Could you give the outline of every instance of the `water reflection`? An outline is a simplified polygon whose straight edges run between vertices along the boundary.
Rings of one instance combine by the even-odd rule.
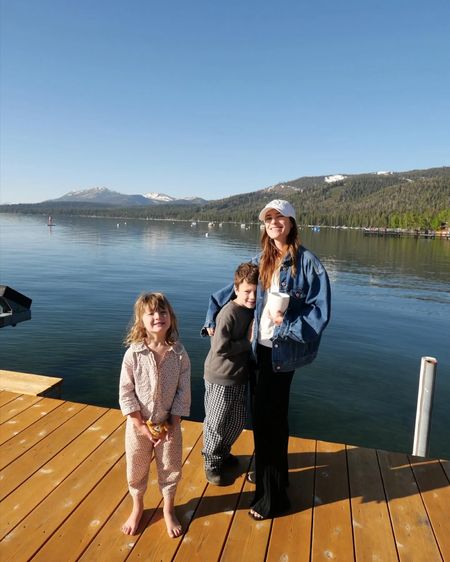
[[[175,307],[179,319],[182,338],[190,354],[193,368],[193,419],[203,418],[203,363],[210,342],[199,337],[209,294],[231,280],[236,265],[259,252],[260,228],[255,224],[247,230],[231,223],[209,228],[206,223],[159,221],[140,221],[67,217],[54,217],[56,225],[48,233],[47,217],[0,215],[0,280],[33,298],[33,320],[13,329],[0,329],[0,368],[64,377],[64,398],[117,407],[117,387],[124,337],[136,295],[145,290],[164,290]],[[332,279],[333,303],[332,318],[316,363],[295,374],[291,404],[291,432],[300,435],[390,449],[410,450],[421,354],[439,357],[438,378],[432,430],[432,452],[450,458],[449,432],[450,364],[448,345],[450,322],[448,286],[450,281],[450,242],[443,240],[401,239],[366,237],[360,232],[323,229],[318,234],[304,228],[300,231],[304,244],[322,258]]]

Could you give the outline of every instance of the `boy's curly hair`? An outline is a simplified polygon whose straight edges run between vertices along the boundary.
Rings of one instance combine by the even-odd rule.
[[[257,285],[258,283],[259,271],[258,266],[250,262],[244,262],[239,265],[235,272],[234,277],[234,285],[239,286],[243,281],[247,281],[247,283]]]

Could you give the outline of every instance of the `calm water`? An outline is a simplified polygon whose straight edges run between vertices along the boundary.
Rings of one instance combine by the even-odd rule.
[[[210,343],[199,336],[210,293],[231,280],[236,265],[258,253],[259,227],[244,230],[237,225],[214,227],[206,238],[207,225],[165,221],[130,221],[99,219],[53,217],[57,224],[50,230],[46,225],[46,217],[0,215],[0,283],[8,285],[33,299],[32,320],[0,330],[0,368],[64,377],[63,399],[116,407],[120,364],[124,349],[121,343],[127,328],[135,298],[141,291],[162,290],[167,294],[178,315],[182,339],[191,357],[193,397],[192,419],[201,420],[203,415],[202,365]],[[295,374],[291,398],[290,418],[291,434],[407,452],[411,450],[421,355],[435,356],[439,360],[431,439],[431,455],[450,458],[450,295],[450,241],[368,238],[359,232],[322,229],[318,234],[304,228],[301,233],[304,244],[320,256],[329,271],[333,293],[333,315],[316,362]]]

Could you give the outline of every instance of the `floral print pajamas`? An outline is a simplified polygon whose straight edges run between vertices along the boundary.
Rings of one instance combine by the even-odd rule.
[[[187,353],[181,343],[177,342],[168,350],[158,366],[151,350],[143,342],[130,345],[126,352],[122,364],[119,389],[119,402],[123,415],[128,415],[139,410],[143,420],[159,423],[168,419],[170,415],[185,417],[189,415],[191,398],[190,389],[190,361]],[[148,438],[140,434],[130,419],[127,419],[125,444],[127,466],[127,476],[129,489],[131,496],[144,495],[147,485],[151,458],[154,452],[157,470],[159,486],[163,497],[170,497],[174,495],[181,475],[182,449],[181,427],[178,423],[173,428],[171,441],[164,440],[155,447]]]

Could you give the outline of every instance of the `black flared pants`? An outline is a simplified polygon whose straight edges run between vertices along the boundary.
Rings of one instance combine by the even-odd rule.
[[[274,516],[285,511],[289,508],[289,501],[286,490],[288,483],[288,443],[289,437],[288,414],[290,386],[293,378],[294,371],[280,373],[272,371],[272,349],[258,345],[257,352],[257,369],[251,385],[252,395],[252,413],[255,449],[256,489],[252,507],[259,514],[264,517]]]

